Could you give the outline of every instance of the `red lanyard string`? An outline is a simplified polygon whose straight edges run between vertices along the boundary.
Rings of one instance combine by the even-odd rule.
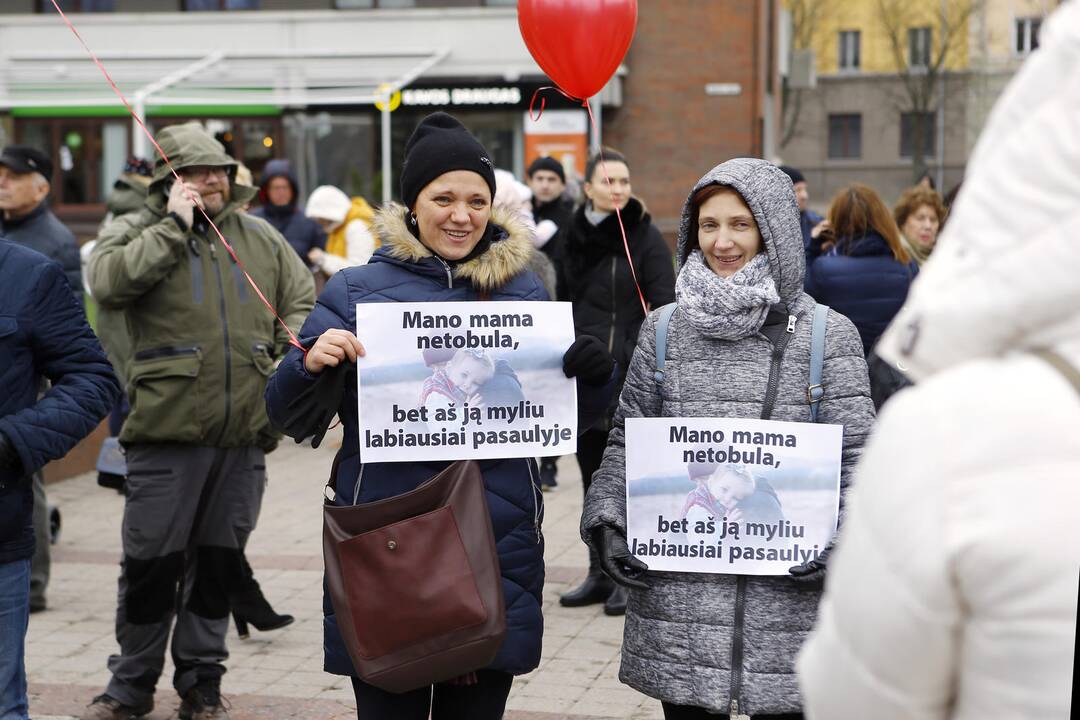
[[[102,73],[110,86],[160,155],[177,181],[181,182],[181,186],[187,198],[206,220],[243,274],[249,284],[262,302],[289,336],[291,345],[306,353],[306,350],[300,342],[295,334],[287,325],[253,279],[233,248],[213,221],[189,191],[168,156],[155,139],[143,121],[132,107],[95,53],[89,47],[73,24],[60,7],[57,0],[51,0],[54,7],[68,27]]]
[[[636,273],[630,250],[627,236],[620,209],[616,205],[615,210],[627,260],[630,268],[633,280],[643,311],[647,315],[649,311],[648,306]],[[529,112],[530,119],[534,122],[539,120],[546,106],[546,99],[539,95],[543,90],[554,90],[573,102],[580,101],[557,87],[549,86],[536,89],[530,103]],[[611,183],[606,168],[602,147],[599,148],[600,166],[605,182],[610,190]],[[581,104],[587,111],[592,127],[597,124],[588,100],[580,100]],[[534,114],[534,106],[539,96],[540,102],[540,109]]]

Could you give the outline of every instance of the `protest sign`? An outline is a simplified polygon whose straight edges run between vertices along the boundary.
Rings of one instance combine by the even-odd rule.
[[[790,567],[816,558],[832,538],[837,526],[843,426],[743,419],[693,418],[630,418],[626,420],[627,541],[632,554],[649,566],[650,570],[752,575],[786,575]]]
[[[357,335],[367,353],[358,363],[359,426],[361,455],[364,462],[390,462],[554,456],[576,452],[577,403],[575,382],[562,373],[562,357],[574,340],[571,305],[559,302],[454,302],[450,303],[360,303],[356,307]]]

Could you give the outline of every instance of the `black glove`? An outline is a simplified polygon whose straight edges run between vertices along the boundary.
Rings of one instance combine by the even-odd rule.
[[[823,587],[824,583],[828,558],[831,553],[835,540],[829,542],[816,558],[799,565],[789,567],[789,575],[800,585],[809,588],[818,588]]]
[[[614,359],[611,354],[600,340],[590,335],[581,335],[574,342],[563,356],[563,371],[567,378],[577,378],[589,385],[603,385],[608,381],[614,368]]]
[[[616,528],[606,525],[602,525],[593,532],[594,545],[598,552],[602,569],[614,582],[627,588],[648,589],[649,585],[641,579],[648,569],[647,565],[631,555],[623,533]]]
[[[322,441],[333,417],[338,412],[349,370],[355,368],[355,363],[341,362],[336,366],[324,368],[312,385],[288,403],[284,426],[280,429],[296,439],[296,443],[301,443],[306,438],[311,437],[311,446],[316,449]]]
[[[17,476],[23,475],[22,461],[15,447],[4,433],[0,431],[0,473]]]

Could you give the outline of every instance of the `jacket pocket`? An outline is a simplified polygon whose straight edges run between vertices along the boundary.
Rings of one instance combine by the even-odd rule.
[[[251,365],[243,369],[248,378],[245,382],[245,396],[236,398],[241,411],[248,420],[248,428],[257,445],[265,450],[275,444],[280,436],[271,428],[266,410],[264,397],[266,384],[269,377],[275,370],[275,363],[270,354],[270,345],[263,343],[255,343],[251,348]]]
[[[192,347],[161,347],[136,353],[130,366],[128,392],[132,411],[124,427],[121,439],[125,442],[153,442],[196,443],[201,441],[208,419],[204,416],[210,404],[208,398],[202,397],[199,377],[203,360],[201,348]]]

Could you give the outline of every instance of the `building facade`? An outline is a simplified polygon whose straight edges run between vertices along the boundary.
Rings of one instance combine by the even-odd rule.
[[[814,7],[814,26],[801,34],[811,53],[816,85],[788,90],[788,102],[799,102],[798,120],[778,156],[803,170],[811,186],[812,204],[824,209],[835,192],[852,181],[874,186],[889,204],[924,173],[929,175],[943,194],[962,181],[966,163],[993,104],[1025,58],[1036,48],[1042,20],[1060,3],[1056,0],[787,0],[788,11]]]
[[[583,171],[589,122],[582,109],[553,92],[545,92],[548,116],[536,123],[528,117],[534,92],[550,84],[528,53],[517,27],[516,0],[60,0],[62,6],[151,129],[191,119],[205,124],[256,177],[269,158],[291,158],[306,192],[323,183],[379,201],[396,195],[396,175],[407,138],[423,114],[443,109],[456,115],[485,142],[497,165],[522,175],[532,154],[557,148],[569,170]],[[673,229],[689,186],[710,166],[736,155],[767,155],[773,148],[778,101],[775,39],[779,0],[640,0],[637,35],[625,62],[594,104],[605,142],[625,152],[633,169],[634,184],[663,228]],[[60,215],[88,233],[104,213],[103,200],[129,154],[152,155],[126,110],[57,15],[50,0],[6,0],[0,4],[0,141],[32,144],[51,151],[57,169],[52,200]],[[556,127],[559,143],[535,136]]]

